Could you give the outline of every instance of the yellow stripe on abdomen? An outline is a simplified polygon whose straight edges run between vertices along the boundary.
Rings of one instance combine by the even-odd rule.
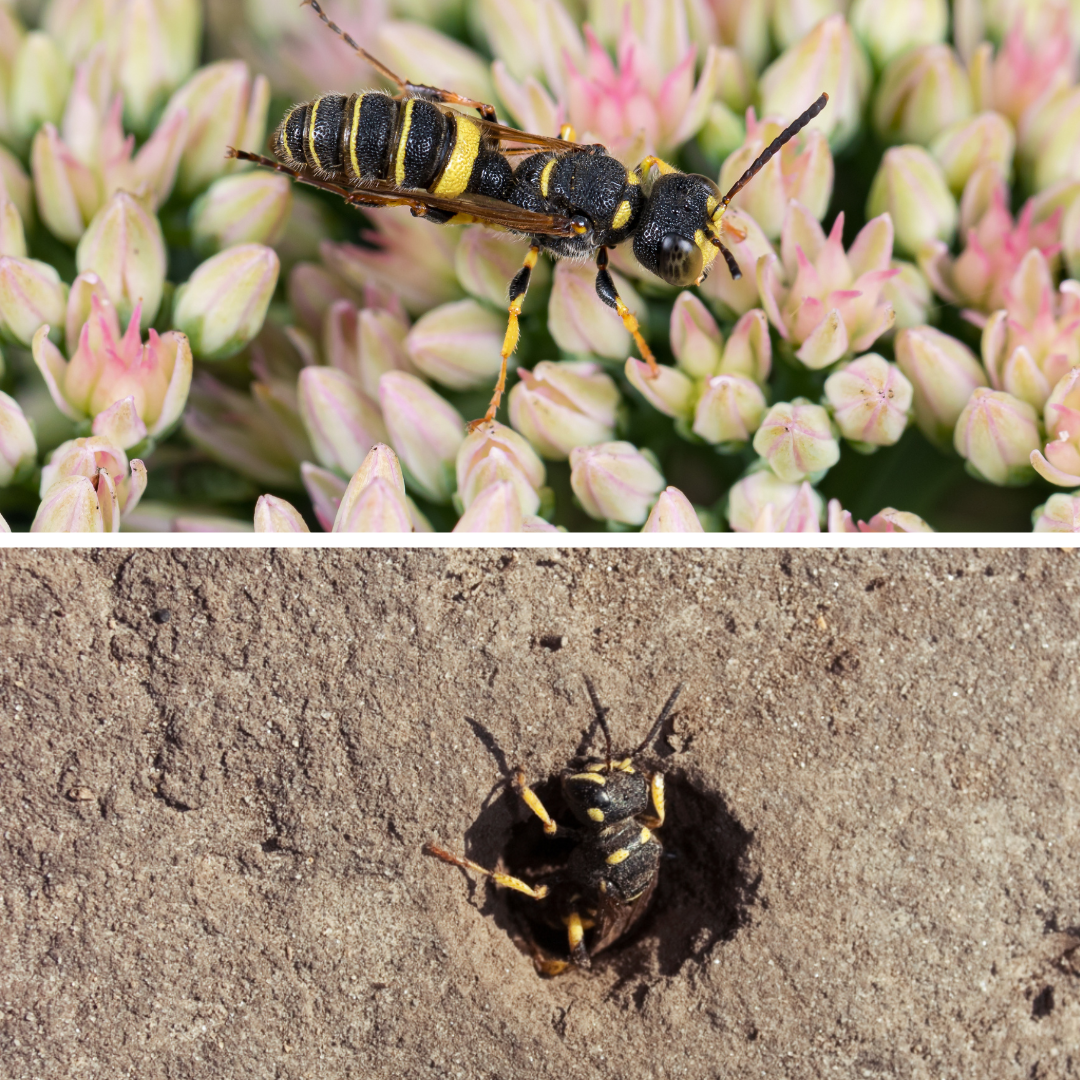
[[[359,179],[360,173],[356,151],[360,111],[365,94],[356,95],[349,136],[349,156],[353,177]]]
[[[404,186],[405,174],[405,154],[412,118],[413,107],[416,99],[409,99],[405,104],[405,108],[403,113],[395,162],[395,171],[394,175],[395,181],[399,186]]]
[[[452,118],[456,125],[456,140],[449,160],[435,187],[431,190],[433,194],[443,196],[452,196],[460,194],[466,190],[480,147],[481,129],[479,125],[468,117],[457,115]]]
[[[554,157],[546,163],[540,175],[539,184],[541,194],[544,198],[548,197],[550,177],[559,159]]]
[[[318,98],[313,101],[311,105],[311,111],[308,123],[308,141],[311,163],[316,168],[322,168],[322,163],[315,149],[315,136],[317,112],[322,99]]]

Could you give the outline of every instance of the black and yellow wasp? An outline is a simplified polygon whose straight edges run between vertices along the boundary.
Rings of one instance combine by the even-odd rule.
[[[658,737],[672,713],[683,684],[676,686],[644,741],[624,759],[614,759],[606,712],[589,677],[584,680],[606,743],[606,757],[572,761],[561,775],[562,796],[575,821],[573,826],[556,821],[518,769],[513,783],[522,799],[543,824],[545,835],[575,842],[564,863],[547,872],[533,885],[511,875],[491,870],[429,842],[423,850],[445,862],[479,874],[540,903],[539,918],[566,935],[570,959],[548,956],[530,935],[527,941],[538,971],[545,976],[559,975],[572,964],[589,970],[592,958],[632,931],[644,917],[656,889],[663,847],[654,831],[665,823],[665,793],[663,772],[640,772],[636,762]]]
[[[505,386],[508,358],[515,350],[519,335],[518,318],[541,248],[556,257],[595,258],[597,295],[619,314],[654,376],[658,367],[634,317],[620,297],[608,268],[608,249],[632,239],[634,254],[641,265],[673,286],[686,287],[703,282],[719,251],[734,278],[742,276],[737,262],[722,241],[725,213],[732,199],[778,151],[824,108],[829,97],[824,93],[761,154],[724,196],[707,177],[683,173],[653,155],[631,171],[600,146],[576,144],[572,127],[565,124],[558,138],[527,133],[499,124],[493,106],[442,89],[409,82],[388,69],[326,16],[317,0],[305,0],[332,31],[399,89],[395,96],[381,91],[322,96],[291,108],[271,139],[276,160],[229,148],[228,155],[288,173],[297,181],[333,192],[359,207],[409,206],[413,214],[439,224],[477,223],[526,236],[532,241],[522,267],[509,286],[509,323],[503,343],[501,371],[486,415],[469,427],[494,419]],[[480,119],[467,115],[454,106],[477,110]],[[509,157],[528,154],[514,169]]]

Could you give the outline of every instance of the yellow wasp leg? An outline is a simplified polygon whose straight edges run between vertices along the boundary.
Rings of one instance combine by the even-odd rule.
[[[636,171],[641,177],[645,177],[654,164],[656,165],[662,175],[673,173],[679,171],[674,167],[662,159],[653,155],[649,155],[641,162]]]
[[[522,267],[512,281],[509,288],[509,320],[501,352],[501,367],[497,383],[487,411],[481,420],[473,421],[468,425],[470,433],[483,424],[494,420],[505,388],[508,358],[516,349],[520,336],[519,317],[528,288],[532,272],[538,260],[540,252],[539,246],[533,245],[526,256]]]
[[[519,793],[526,804],[543,822],[544,830],[548,835],[554,835],[558,828],[557,823],[553,820],[537,795],[527,786],[525,774],[521,769],[515,773],[515,784]]]
[[[602,300],[617,311],[625,326],[632,336],[643,360],[647,362],[650,369],[647,377],[654,378],[659,375],[659,365],[642,335],[636,318],[619,295],[609,271],[607,251],[606,247],[599,247],[596,262],[598,270],[596,281],[596,291]]]
[[[547,887],[542,885],[534,887],[515,877],[487,869],[466,858],[458,857],[429,842],[423,849],[428,853],[448,863],[490,878],[498,885],[518,891],[534,899],[543,899],[548,893]]]
[[[574,126],[568,123],[561,126],[559,134],[559,138],[565,141],[574,142],[576,141],[576,136]]]
[[[665,795],[664,778],[662,773],[657,773],[651,778],[650,787],[652,805],[655,811],[654,815],[641,818],[647,826],[654,829],[662,826],[665,819]]]
[[[565,920],[567,928],[570,951],[574,961],[580,968],[587,969],[591,968],[591,961],[584,944],[584,926],[580,915],[573,910]]]

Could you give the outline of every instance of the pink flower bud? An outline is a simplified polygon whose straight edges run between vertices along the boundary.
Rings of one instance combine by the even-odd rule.
[[[761,169],[754,181],[735,196],[732,205],[740,207],[757,221],[771,241],[779,239],[790,199],[796,199],[820,220],[826,213],[832,192],[834,173],[833,161],[827,140],[821,131],[811,129],[798,142],[791,141]],[[744,144],[726,159],[720,173],[719,186],[722,191],[728,190],[766,147],[778,136],[790,118],[766,118],[758,122],[752,107],[747,113],[747,135]]]
[[[772,350],[767,317],[761,308],[746,312],[737,322],[726,344],[717,373],[743,376],[761,384],[765,384],[771,369]]]
[[[22,151],[38,127],[45,123],[59,122],[71,83],[71,70],[54,40],[43,32],[34,31],[25,35],[15,55],[6,92],[8,103],[8,125]]]
[[[166,107],[161,123],[166,124],[182,109],[188,116],[187,132],[177,178],[177,187],[181,194],[190,195],[199,191],[220,175],[235,168],[238,163],[225,160],[224,148],[228,146],[257,152],[262,149],[270,90],[268,81],[261,74],[252,80],[247,64],[238,60],[224,60],[201,67],[173,94]]]
[[[95,416],[91,428],[92,435],[105,438],[113,444],[127,451],[147,438],[147,428],[138,413],[133,394],[115,403]]]
[[[703,527],[688,499],[679,489],[669,486],[661,493],[641,531],[645,533],[693,533],[704,532]]]
[[[136,198],[125,192],[117,192],[94,216],[76,249],[76,264],[80,273],[94,272],[101,278],[119,314],[126,320],[141,301],[143,329],[152,324],[161,302],[166,272],[166,251],[160,225],[156,217]]]
[[[767,256],[775,257],[775,250],[761,227],[749,214],[734,208],[725,215],[725,222],[746,233],[746,239],[737,241],[730,230],[725,230],[725,244],[731,251],[743,275],[737,280],[732,278],[725,265],[714,265],[713,270],[701,287],[701,293],[720,302],[738,317],[762,303],[755,271],[762,257]]]
[[[737,532],[819,532],[825,505],[820,496],[808,483],[790,483],[780,480],[768,467],[753,472],[736,483],[729,491],[726,513],[730,527]]]
[[[561,361],[542,360],[532,371],[518,370],[520,380],[510,392],[510,422],[536,449],[537,453],[551,461],[564,461],[576,446],[588,446],[609,441],[615,433],[615,419],[619,404],[619,391],[611,377],[605,374],[598,364],[587,361]]]
[[[463,230],[461,239],[454,254],[454,263],[458,279],[463,288],[471,295],[501,310],[505,310],[508,294],[508,285],[522,265],[523,253],[520,243],[514,243],[499,235],[481,227],[471,227]],[[530,288],[541,292],[545,286],[549,270],[549,260],[541,259],[533,271]]]
[[[693,379],[705,378],[718,372],[723,346],[723,338],[715,319],[698,297],[687,289],[679,293],[673,306],[670,322],[670,342],[679,368]]]
[[[1020,125],[1018,138],[1020,159],[1035,191],[1041,191],[1061,181],[1080,178],[1080,87],[1074,85],[1059,90],[1047,100],[1040,102],[1038,108],[1026,112]]]
[[[93,533],[104,532],[102,509],[94,482],[80,474],[63,478],[49,488],[39,507],[30,529],[31,532]]]
[[[348,484],[338,474],[305,461],[300,468],[301,475],[304,487],[312,503],[316,519],[323,530],[327,532],[331,531]]]
[[[594,446],[574,448],[570,454],[571,486],[586,512],[595,519],[609,520],[631,525],[643,525],[657,496],[665,487],[664,479],[651,458],[628,442],[609,442]]]
[[[895,315],[894,330],[909,329],[926,323],[932,299],[931,289],[927,280],[918,267],[911,263],[893,259],[889,265],[900,273],[884,284],[882,296],[893,308]]]
[[[593,354],[611,359],[627,356],[631,346],[630,336],[616,313],[601,300],[595,290],[596,269],[589,265],[560,260],[555,266],[554,279],[548,313],[548,328],[559,347],[571,354]],[[639,318],[644,318],[645,308],[638,295],[620,274],[612,273],[616,288],[629,309]]]
[[[94,297],[107,308],[115,312],[104,283],[98,275],[92,272],[77,276],[72,283],[68,296],[65,321],[65,338],[66,348],[70,352],[77,348],[83,326],[92,316]],[[116,321],[117,333],[119,325]]]
[[[899,440],[909,422],[913,397],[912,385],[897,367],[874,352],[857,359],[831,375],[825,382],[824,391],[838,427],[845,438],[868,447],[893,445]]]
[[[666,415],[687,420],[693,415],[694,385],[688,377],[676,368],[660,365],[658,374],[653,378],[649,366],[646,362],[630,357],[626,362],[624,371],[628,380],[654,408]]]
[[[18,402],[5,393],[0,392],[0,488],[7,486],[31,468],[36,461],[37,447],[33,432]]]
[[[378,532],[407,533],[413,531],[404,495],[395,485],[378,475],[361,486],[352,481],[343,498],[333,525],[333,532],[365,533]]]
[[[791,403],[781,402],[772,406],[764,417],[753,441],[754,450],[766,460],[779,478],[787,483],[793,483],[824,472],[839,460],[840,448],[832,430],[828,415],[824,408],[797,399]]]
[[[969,179],[979,168],[988,165],[993,166],[1002,177],[1007,178],[1011,175],[1016,140],[1011,124],[997,112],[983,112],[969,119],[959,121],[943,129],[930,144],[929,151],[942,167],[947,184],[955,197],[962,194]]]
[[[923,435],[942,448],[950,446],[957,420],[975,389],[989,385],[986,374],[973,353],[963,343],[929,326],[923,326],[902,331],[897,335],[895,349],[898,366],[913,386],[915,420]]]
[[[704,391],[697,403],[694,415],[693,431],[708,442],[728,446],[744,445],[759,427],[766,412],[766,402],[761,388],[746,376],[722,374],[707,379]]]
[[[464,507],[468,508],[481,491],[497,481],[509,481],[515,489],[522,512],[527,515],[535,515],[540,505],[540,489],[544,486],[546,472],[543,464],[527,440],[514,431],[495,421],[480,426],[466,436],[458,451],[456,464],[457,492]]]
[[[881,137],[889,141],[927,145],[944,129],[954,124],[968,120],[973,111],[971,88],[967,75],[958,57],[948,45],[932,44],[913,49],[894,59],[884,71],[875,96],[873,114],[875,128]]]
[[[872,182],[867,207],[867,215],[889,214],[895,227],[897,248],[910,254],[916,254],[927,244],[935,240],[950,241],[955,233],[958,215],[957,203],[949,191],[941,166],[921,146],[900,146],[886,151],[879,169]]]
[[[68,289],[52,266],[36,260],[1,256],[0,261],[0,340],[29,346],[37,330],[43,323],[58,327],[63,321]]]
[[[10,527],[1,514],[0,517],[0,534],[6,533],[10,535],[11,531]]]
[[[934,532],[932,528],[917,515],[888,507],[873,516],[868,523],[861,521],[855,523],[850,512],[842,509],[838,500],[832,498],[828,505],[828,532],[833,533],[847,533]]]
[[[457,533],[506,533],[523,531],[523,514],[515,485],[508,481],[495,481],[479,492],[460,518],[453,531]]]
[[[202,360],[220,360],[234,355],[254,338],[261,328],[277,281],[280,261],[272,249],[258,244],[243,244],[228,249],[204,262],[176,292],[173,317],[175,325],[189,337],[194,354]]]
[[[18,209],[21,219],[29,226],[33,219],[34,205],[32,183],[24,171],[19,160],[4,147],[0,145],[0,196],[12,200]]]
[[[1080,496],[1059,493],[1051,496],[1046,503],[1036,508],[1033,514],[1033,532],[1080,533]]]
[[[404,372],[393,371],[383,375],[379,384],[379,397],[390,442],[397,453],[408,483],[425,498],[437,503],[447,503],[454,490],[454,469],[457,452],[465,436],[465,423],[458,411],[417,377]]]
[[[63,143],[53,124],[44,124],[34,137],[31,152],[31,164],[38,207],[45,224],[54,235],[70,244],[78,242],[101,203],[102,195],[100,182],[90,167],[82,162]]]
[[[1080,485],[1080,367],[1074,367],[1067,372],[1054,387],[1046,401],[1044,415],[1047,438],[1045,457],[1037,451],[1033,451],[1030,458],[1031,464],[1042,477],[1060,486],[1075,487]]]
[[[357,295],[339,279],[322,266],[302,262],[293,267],[287,278],[287,293],[290,306],[304,328],[314,333],[323,327],[326,314],[336,301],[345,300],[352,303]]]
[[[405,347],[412,364],[425,376],[453,390],[489,385],[501,367],[501,349],[506,328],[505,316],[492,312],[471,298],[440,306],[420,317],[405,339]]]
[[[896,57],[913,48],[943,42],[947,34],[949,13],[946,0],[907,0],[899,4],[891,0],[855,0],[849,15],[852,28],[878,67],[883,67]]]
[[[366,396],[351,377],[333,369],[322,367],[307,367],[299,374],[298,397],[300,415],[320,463],[348,475],[356,471],[374,444],[386,441],[387,436],[378,405]]]
[[[760,89],[763,114],[795,119],[823,90],[829,93],[829,107],[811,123],[828,137],[834,149],[846,143],[858,129],[871,78],[869,63],[842,15],[836,14],[824,19],[800,40],[785,51],[761,76]]]
[[[556,533],[565,531],[565,529],[552,524],[540,517],[535,515],[528,515],[523,518],[523,522],[521,531],[525,533]],[[2,526],[2,521],[0,521],[0,526]]]
[[[263,495],[257,501],[254,516],[254,532],[259,533],[311,533],[301,514],[288,501],[272,495]]]
[[[292,182],[285,176],[275,173],[259,171],[224,177],[217,180],[192,205],[190,216],[193,244],[198,249],[211,252],[243,243],[275,244],[283,232],[292,208]]]
[[[1040,447],[1038,416],[1032,406],[1004,392],[978,388],[972,394],[957,422],[953,443],[958,453],[967,460],[969,471],[978,478],[1000,486],[1014,486],[1028,483],[1033,478],[1029,455]]]
[[[116,313],[110,304],[91,293],[91,317],[82,325],[77,347],[68,364],[47,336],[47,327],[40,328],[33,341],[33,356],[59,409],[73,419],[93,418],[129,397],[145,434],[157,437],[167,432],[181,416],[189,393],[193,363],[187,337],[172,330],[162,335],[151,329],[148,343],[143,345],[139,331],[139,304],[132,313],[126,333],[121,338]]]

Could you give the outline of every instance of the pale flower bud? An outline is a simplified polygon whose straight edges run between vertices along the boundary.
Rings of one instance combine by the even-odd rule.
[[[1024,115],[1019,128],[1019,157],[1035,191],[1041,191],[1061,181],[1080,178],[1080,87],[1074,85],[1060,90]]]
[[[283,175],[266,171],[258,171],[223,177],[215,181],[191,206],[190,217],[193,245],[199,250],[213,252],[241,243],[275,244],[283,231],[292,208],[292,182]]]
[[[413,531],[404,494],[396,485],[381,476],[376,476],[364,483],[354,477],[346,491],[335,519],[332,531],[338,533],[407,533]]]
[[[605,442],[613,437],[620,398],[616,383],[596,364],[588,361],[562,362],[541,361],[531,371],[519,370],[520,381],[512,388],[509,397],[510,420],[514,428],[526,437],[541,456],[553,460],[565,460],[573,448]]]
[[[312,503],[314,513],[319,524],[324,531],[328,532],[332,531],[334,522],[348,484],[338,474],[305,461],[300,466],[301,477],[305,489]]]
[[[654,378],[647,362],[631,357],[626,362],[624,371],[628,380],[654,408],[666,415],[687,420],[693,415],[694,385],[688,377],[676,368],[664,365],[659,366],[658,372]]]
[[[928,242],[939,239],[948,242],[955,234],[958,216],[957,204],[947,185],[940,165],[921,146],[902,146],[887,150],[872,183],[867,205],[868,218],[888,211],[894,225],[896,246],[909,254],[916,254]]]
[[[36,461],[37,447],[33,432],[18,402],[5,393],[0,392],[0,488],[7,486],[31,468]]]
[[[693,533],[704,532],[702,524],[688,499],[679,489],[669,486],[661,493],[641,531],[645,533]]]
[[[706,380],[704,392],[697,403],[694,415],[693,432],[708,442],[728,446],[744,445],[760,426],[767,407],[764,395],[757,383],[741,375],[720,374]]]
[[[726,514],[730,527],[737,532],[819,532],[825,505],[820,495],[807,483],[789,483],[781,480],[768,467],[755,470],[732,486],[728,494]]]
[[[84,233],[87,225],[100,206],[103,195],[100,182],[94,171],[77,157],[63,142],[53,124],[44,124],[34,136],[31,151],[31,164],[38,207],[43,221],[54,235],[70,244],[76,244]]]
[[[49,264],[35,260],[1,256],[0,261],[0,340],[29,346],[38,328],[45,323],[55,327],[63,323],[68,290],[55,269]]]
[[[968,470],[978,478],[1000,486],[1014,486],[1028,483],[1034,474],[1029,460],[1031,453],[1040,448],[1039,425],[1035,408],[1003,391],[995,391],[980,387],[974,391],[957,422],[954,439],[955,449],[968,461]]]
[[[10,535],[11,531],[10,527],[1,514],[0,517],[0,534],[6,533]]]
[[[894,445],[899,440],[909,422],[913,397],[912,385],[897,367],[874,352],[853,361],[828,377],[824,385],[825,394],[838,427],[845,438],[855,443],[870,447]]]
[[[630,335],[617,314],[600,299],[595,290],[596,267],[563,260],[556,264],[548,314],[548,328],[559,347],[570,354],[592,354],[612,359],[626,356],[630,349]],[[612,276],[619,294],[632,313],[639,318],[645,318],[645,307],[637,293],[621,275],[613,272]]]
[[[896,57],[912,48],[943,42],[947,34],[949,14],[947,0],[904,0],[903,4],[892,0],[855,0],[848,15],[852,28],[878,66],[883,67]]]
[[[811,124],[825,133],[834,149],[846,143],[858,129],[871,78],[868,61],[842,15],[834,14],[823,20],[804,37],[785,51],[761,76],[760,91],[763,114],[795,118],[824,91],[829,93],[829,105]]]
[[[875,96],[873,113],[875,128],[881,137],[889,141],[928,145],[945,127],[968,120],[973,110],[972,92],[967,74],[953,50],[948,45],[936,44],[917,48],[896,58],[886,68]]]
[[[508,302],[508,285],[522,266],[523,253],[520,243],[513,243],[498,234],[481,227],[470,227],[463,230],[460,242],[454,253],[454,264],[459,282],[465,290],[473,296],[499,309],[505,309]],[[533,270],[529,287],[539,292],[546,287],[549,261],[542,258]]]
[[[177,188],[181,195],[191,195],[205,187],[215,178],[236,167],[237,163],[226,160],[224,152],[226,146],[258,152],[262,149],[270,90],[268,80],[262,74],[252,80],[247,64],[238,60],[223,60],[202,67],[172,95],[160,123],[165,124],[183,109],[188,115],[187,132],[177,178]]]
[[[189,337],[194,354],[201,360],[220,360],[234,355],[254,338],[261,328],[278,279],[279,259],[272,249],[258,244],[242,244],[228,249],[202,263],[176,292],[173,315],[174,325]]]
[[[479,426],[466,436],[458,451],[456,463],[457,493],[464,507],[468,508],[481,491],[497,481],[508,481],[514,486],[523,514],[535,515],[540,505],[540,490],[544,485],[546,473],[543,463],[527,440],[516,432],[495,421]]]
[[[791,483],[822,474],[839,460],[840,450],[825,409],[796,398],[792,403],[781,402],[773,405],[765,416],[753,440],[754,450],[767,461],[778,477],[785,482]]]
[[[716,373],[719,367],[723,346],[723,338],[715,319],[699,298],[692,291],[686,290],[679,293],[672,308],[670,323],[670,337],[671,345],[678,367],[693,379],[704,378]]]
[[[523,514],[515,485],[508,481],[495,481],[480,491],[465,511],[454,528],[454,533],[506,533],[523,531]]]
[[[27,250],[22,220],[15,203],[10,200],[0,199],[0,256],[9,256],[22,259],[27,257]]]
[[[9,104],[9,122],[13,135],[24,146],[36,129],[44,123],[56,123],[60,120],[71,83],[71,69],[53,39],[44,33],[35,31],[26,35],[15,57],[7,93]]]
[[[272,495],[263,495],[257,501],[254,516],[254,532],[259,533],[309,533],[310,530],[300,513],[288,501]]]
[[[1033,512],[1033,532],[1080,533],[1080,495],[1058,493],[1053,495]]]
[[[390,442],[397,453],[408,483],[425,498],[436,503],[448,502],[454,490],[456,454],[465,436],[465,422],[459,412],[417,377],[405,372],[393,371],[382,376],[379,385],[379,397]]]
[[[981,166],[992,165],[1007,180],[1011,175],[1016,140],[1012,126],[1006,118],[995,112],[983,112],[967,120],[962,120],[943,129],[930,144],[930,153],[941,165],[950,190],[957,196],[963,194],[968,180]]]
[[[494,313],[472,298],[439,306],[420,317],[405,338],[405,347],[412,364],[423,374],[442,385],[458,390],[488,385],[501,368],[501,349],[506,328],[504,315]]]
[[[24,171],[19,159],[0,144],[0,195],[14,202],[23,221],[29,226],[33,219],[34,209],[33,192],[31,180]]]
[[[365,395],[350,376],[330,368],[309,366],[300,373],[298,384],[298,400],[300,416],[320,463],[348,475],[357,470],[373,446],[386,441],[386,430],[377,404]]]
[[[63,478],[51,486],[42,500],[30,529],[30,532],[100,533],[105,531],[102,510],[94,482],[84,476],[76,475]]]
[[[895,349],[897,364],[912,385],[915,421],[927,439],[944,448],[951,444],[956,423],[975,388],[988,386],[986,373],[972,351],[961,342],[930,326],[922,326],[912,329],[906,329],[897,334]]]
[[[738,319],[724,348],[722,358],[717,373],[743,376],[761,384],[765,384],[771,369],[772,352],[768,321],[765,313],[760,307],[747,312]]]
[[[658,494],[665,488],[664,478],[651,458],[630,443],[616,441],[589,447],[578,447],[570,452],[571,487],[587,514],[596,519],[613,521],[631,525],[643,525]]]
[[[1061,486],[1074,487],[1080,484],[1080,367],[1072,367],[1056,384],[1045,402],[1044,416],[1047,439],[1045,457],[1037,451],[1031,454],[1031,463],[1038,473],[1050,482]]]
[[[890,267],[899,270],[898,274],[885,283],[882,292],[883,297],[892,305],[895,315],[894,329],[897,331],[922,325],[926,323],[932,300],[932,293],[929,284],[917,265],[901,260],[891,260]]]
[[[842,0],[773,0],[771,7],[771,23],[773,34],[780,48],[787,49],[801,40],[823,19],[840,11],[846,6]]]
[[[142,305],[142,326],[145,330],[152,324],[161,302],[166,272],[166,252],[163,235],[157,218],[137,199],[126,192],[117,192],[94,216],[76,249],[76,263],[79,273],[94,272],[100,277],[121,318],[127,319],[140,301]]]

